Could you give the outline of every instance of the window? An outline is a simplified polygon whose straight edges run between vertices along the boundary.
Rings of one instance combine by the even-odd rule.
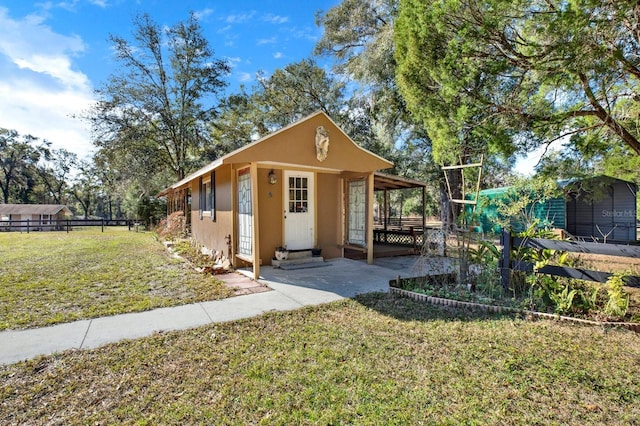
[[[308,178],[304,177],[289,177],[289,213],[306,213],[308,210]]]
[[[210,216],[212,221],[216,221],[215,193],[215,172],[211,172],[209,180],[205,181],[200,176],[199,183],[199,206],[200,220],[205,216]]]
[[[210,212],[211,210],[212,205],[211,190],[211,182],[209,181],[204,183],[204,189],[203,187],[204,195],[204,211],[206,212]]]

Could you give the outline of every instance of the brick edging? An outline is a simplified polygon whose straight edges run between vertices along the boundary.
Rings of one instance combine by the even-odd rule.
[[[608,327],[621,327],[635,332],[640,334],[640,323],[618,322],[608,322],[582,319],[553,314],[546,313],[496,305],[489,305],[473,302],[469,302],[430,296],[423,294],[410,291],[389,286],[389,293],[413,299],[419,301],[423,301],[434,305],[438,305],[474,309],[478,309],[489,312],[502,313],[507,312],[524,314],[546,319],[571,322],[589,325]]]

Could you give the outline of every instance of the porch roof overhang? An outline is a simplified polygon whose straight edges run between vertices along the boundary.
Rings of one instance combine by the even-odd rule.
[[[381,172],[374,172],[374,190],[378,191],[417,188],[426,188],[427,183],[408,178],[388,174]],[[157,198],[166,195],[172,190],[178,189],[197,177],[205,174],[216,169],[224,163],[223,158],[209,164],[208,166],[186,177],[157,194]],[[262,165],[267,166],[287,166],[287,164],[272,162],[263,162]],[[318,171],[340,173],[342,170],[335,170],[326,168],[316,167]],[[298,167],[300,165],[293,165]]]
[[[418,188],[426,188],[427,183],[403,177],[388,174],[381,172],[374,172],[374,190],[378,191],[387,190]]]
[[[224,163],[222,158],[212,162],[206,166],[187,176],[182,179],[174,184],[164,189],[156,195],[156,198],[164,196],[168,194],[172,191],[180,188],[186,185],[191,181],[196,178],[203,175],[216,169]]]

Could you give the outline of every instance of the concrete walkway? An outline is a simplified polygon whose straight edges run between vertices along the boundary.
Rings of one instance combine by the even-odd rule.
[[[329,265],[319,268],[284,270],[268,267],[261,267],[261,281],[274,291],[239,296],[221,300],[158,309],[137,313],[132,313],[79,321],[43,328],[0,332],[0,364],[8,364],[70,349],[89,349],[125,339],[133,339],[151,335],[156,332],[187,329],[213,323],[224,322],[261,315],[266,312],[294,310],[308,305],[316,305],[371,292],[388,292],[388,281],[400,275],[407,276],[412,275],[418,257],[403,257],[394,262],[388,259],[379,261],[381,265],[368,265],[364,262],[345,259],[329,260]]]

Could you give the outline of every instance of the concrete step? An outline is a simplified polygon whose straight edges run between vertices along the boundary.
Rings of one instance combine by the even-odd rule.
[[[288,258],[287,260],[291,260],[303,258],[312,257],[312,251],[310,250],[297,250],[295,251],[289,251]]]
[[[311,256],[311,252],[309,250],[309,256],[305,257],[293,258],[290,257],[286,260],[280,260],[272,259],[271,265],[275,267],[279,267],[282,265],[294,265],[308,263],[320,262],[324,262],[324,258],[320,256],[315,257]]]

